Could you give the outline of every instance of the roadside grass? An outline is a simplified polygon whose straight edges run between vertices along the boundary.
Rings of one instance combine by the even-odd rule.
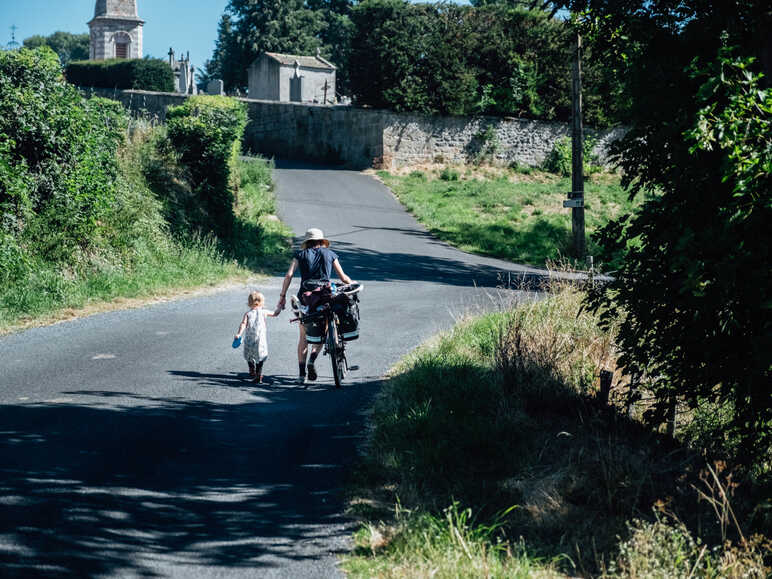
[[[119,188],[114,207],[100,229],[100,238],[89,251],[73,257],[67,266],[44,260],[45,248],[30,247],[25,257],[24,274],[16,277],[0,289],[0,333],[72,316],[72,311],[119,298],[149,298],[239,280],[275,269],[276,263],[286,261],[289,230],[272,215],[275,207],[270,162],[260,159],[239,161],[240,188],[235,207],[237,230],[232,240],[219,240],[202,231],[188,227],[190,212],[196,210],[188,204],[190,189],[184,174],[168,150],[158,145],[163,139],[163,128],[135,121],[127,142],[119,153],[120,167]],[[55,244],[56,232],[51,232],[44,243]]]
[[[350,504],[350,513],[362,519],[354,553],[344,560],[344,569],[355,577],[575,576],[676,577],[689,565],[694,577],[765,577],[764,556],[769,546],[760,540],[724,545],[718,523],[690,485],[700,485],[697,474],[704,465],[699,454],[662,434],[651,431],[618,409],[601,405],[595,398],[599,369],[615,370],[616,357],[612,337],[597,330],[596,317],[581,309],[582,293],[565,286],[546,299],[519,304],[464,322],[410,354],[394,370],[374,404],[371,432]]]
[[[437,237],[465,251],[502,258],[515,262],[539,266],[571,256],[571,210],[561,207],[571,186],[570,179],[536,170],[523,171],[515,169],[490,171],[445,167],[412,172],[406,176],[380,170],[378,175],[412,214]],[[618,176],[606,173],[595,173],[585,184],[585,215],[589,255],[598,255],[598,248],[590,238],[591,234],[614,218],[633,210],[636,204],[621,187]]]
[[[253,270],[267,272],[276,272],[288,265],[291,254],[291,230],[276,217],[276,202],[272,173],[274,166],[272,161],[256,157],[242,158],[238,162],[238,178],[239,182],[234,204],[235,228],[233,238],[226,247],[226,252],[230,252],[238,261]]]

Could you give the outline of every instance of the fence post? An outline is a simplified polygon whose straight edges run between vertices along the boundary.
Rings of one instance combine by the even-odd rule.
[[[676,396],[672,395],[670,398],[668,410],[667,429],[667,434],[672,437],[675,435],[676,422],[677,408],[677,403]]]
[[[626,412],[629,418],[633,417],[634,398],[637,393],[640,376],[637,374],[632,374],[630,381],[630,390],[628,395]]]
[[[612,383],[613,373],[607,370],[602,370],[600,373],[600,384],[599,399],[602,404],[607,405],[608,403],[611,385]]]

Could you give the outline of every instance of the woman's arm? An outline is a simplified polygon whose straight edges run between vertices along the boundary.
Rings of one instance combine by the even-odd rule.
[[[338,259],[333,260],[333,266],[340,279],[345,283],[348,284],[352,283],[352,280],[344,272],[340,264]]]
[[[248,318],[247,317],[247,313],[245,313],[242,320],[237,333],[234,337],[237,338],[241,337],[241,336],[243,332],[246,327]]]
[[[289,287],[291,283],[294,272],[298,264],[297,259],[293,258],[288,270],[283,281],[282,289],[280,294],[280,298],[277,307],[278,310],[282,310],[285,308],[286,300],[286,294]]]

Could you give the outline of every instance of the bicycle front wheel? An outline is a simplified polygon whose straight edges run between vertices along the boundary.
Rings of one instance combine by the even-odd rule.
[[[344,355],[342,345],[339,341],[337,330],[337,325],[335,319],[331,319],[329,323],[328,332],[328,352],[330,356],[335,387],[340,389],[344,373]]]

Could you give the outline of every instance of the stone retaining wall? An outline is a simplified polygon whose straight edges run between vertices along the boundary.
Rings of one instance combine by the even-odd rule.
[[[553,148],[557,139],[570,135],[570,126],[566,123],[487,117],[446,117],[399,113],[363,108],[241,99],[248,107],[249,123],[245,133],[244,150],[269,156],[335,163],[354,168],[390,168],[427,163],[465,163],[482,156],[496,164],[540,165]],[[121,101],[134,114],[146,114],[163,122],[167,106],[181,104],[188,97],[179,94],[128,90],[84,89],[84,94],[94,94]],[[606,163],[609,144],[624,135],[626,129],[616,128],[599,132],[587,130],[587,134],[596,138],[595,153]]]

